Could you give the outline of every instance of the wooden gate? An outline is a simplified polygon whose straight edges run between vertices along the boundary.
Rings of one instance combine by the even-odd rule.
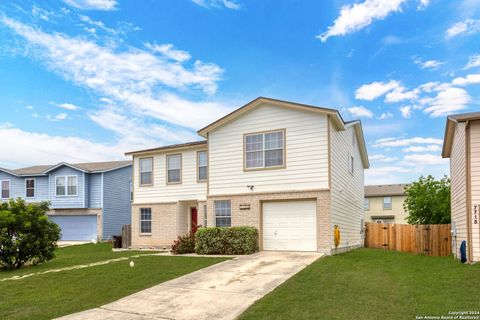
[[[419,254],[420,253],[432,256],[447,256],[451,254],[451,224],[425,225],[391,224],[366,223],[365,247],[372,248],[379,248],[387,250],[394,250],[403,252],[407,252]]]
[[[122,248],[130,248],[131,246],[131,225],[123,225],[122,228],[122,235],[121,233],[122,239]]]

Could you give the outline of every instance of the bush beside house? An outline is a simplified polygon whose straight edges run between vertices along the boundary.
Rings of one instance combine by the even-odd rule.
[[[46,213],[49,209],[49,202],[35,203],[28,204],[20,198],[16,200],[11,200],[0,204],[0,267],[4,268],[13,269],[19,268],[27,263],[37,264],[43,262],[53,259],[55,255],[56,242],[60,239],[61,232],[59,226],[48,219]]]
[[[195,252],[198,254],[203,254],[207,255],[212,254],[239,255],[256,253],[259,249],[258,240],[258,232],[256,228],[244,226],[242,227],[211,227],[198,229],[195,235]]]
[[[189,233],[183,236],[179,236],[177,240],[175,240],[172,246],[171,251],[173,254],[179,254],[194,253],[195,251],[195,232],[190,231]]]

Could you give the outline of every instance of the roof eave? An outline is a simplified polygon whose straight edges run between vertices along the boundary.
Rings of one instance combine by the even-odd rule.
[[[455,126],[457,122],[456,120],[449,117],[447,117],[445,130],[444,137],[444,141],[442,149],[442,158],[450,158],[452,146],[453,146],[454,130]]]

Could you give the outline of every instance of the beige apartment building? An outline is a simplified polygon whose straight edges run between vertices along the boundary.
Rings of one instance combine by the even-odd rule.
[[[392,223],[405,224],[407,223],[406,219],[408,214],[404,208],[404,202],[405,198],[404,190],[407,185],[405,184],[392,184],[390,185],[373,185],[365,186],[365,197],[364,201],[365,219],[366,222],[386,223]]]

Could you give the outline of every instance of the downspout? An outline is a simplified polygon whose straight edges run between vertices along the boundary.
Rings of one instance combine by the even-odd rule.
[[[471,212],[472,203],[471,202],[471,158],[470,160],[471,155],[470,132],[470,123],[467,119],[466,124],[466,171],[467,193],[467,204],[466,208],[467,212],[466,211],[467,223],[467,251],[468,261],[471,263],[473,260],[473,251],[472,244],[473,246],[472,234],[473,230],[471,220],[472,219]]]

